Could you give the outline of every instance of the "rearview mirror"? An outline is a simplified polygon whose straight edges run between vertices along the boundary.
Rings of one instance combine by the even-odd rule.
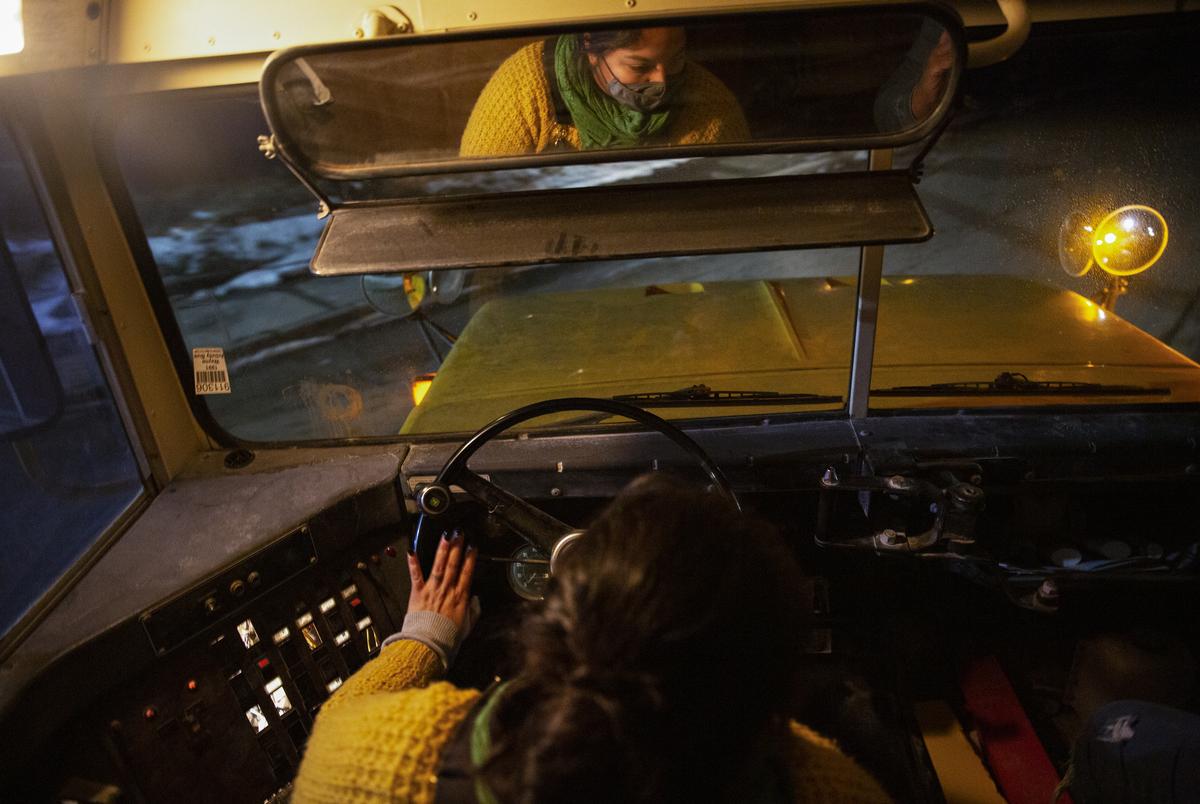
[[[284,50],[270,58],[261,81],[262,100],[277,152],[307,175],[342,180],[541,165],[705,155],[894,147],[915,142],[932,132],[948,111],[966,53],[959,19],[938,6],[907,6],[900,8],[744,12],[668,18],[649,17],[612,24],[409,36]]]

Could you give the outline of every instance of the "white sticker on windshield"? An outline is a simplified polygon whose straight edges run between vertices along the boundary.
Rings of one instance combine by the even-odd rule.
[[[196,394],[227,394],[231,393],[229,378],[223,348],[196,348],[192,350]]]

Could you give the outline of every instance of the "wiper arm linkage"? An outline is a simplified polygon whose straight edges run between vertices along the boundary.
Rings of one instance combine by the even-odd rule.
[[[703,384],[672,391],[617,395],[610,399],[648,407],[722,406],[842,403],[842,397],[834,395],[825,395],[805,393],[786,393],[770,391],[717,391]]]
[[[1021,395],[1048,396],[1083,396],[1094,395],[1127,396],[1131,395],[1148,396],[1170,395],[1170,389],[1140,386],[1069,381],[1032,381],[1025,374],[1014,372],[1002,372],[992,381],[938,383],[926,385],[898,386],[871,390],[872,396],[887,397]]]

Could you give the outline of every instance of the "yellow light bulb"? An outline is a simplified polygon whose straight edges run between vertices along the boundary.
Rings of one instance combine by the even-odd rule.
[[[1096,237],[1092,250],[1093,260],[1106,272],[1115,276],[1130,276],[1147,270],[1161,257],[1167,245],[1168,233],[1166,221],[1158,211],[1146,205],[1128,205],[1110,212],[1096,227]]]

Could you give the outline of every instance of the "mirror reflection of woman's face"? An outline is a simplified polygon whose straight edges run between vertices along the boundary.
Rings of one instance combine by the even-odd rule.
[[[685,61],[684,49],[686,41],[683,29],[677,27],[643,28],[639,39],[630,46],[611,49],[601,54],[588,53],[588,59],[593,67],[597,82],[602,88],[613,78],[626,85],[668,81],[671,76],[677,75],[683,70]]]

